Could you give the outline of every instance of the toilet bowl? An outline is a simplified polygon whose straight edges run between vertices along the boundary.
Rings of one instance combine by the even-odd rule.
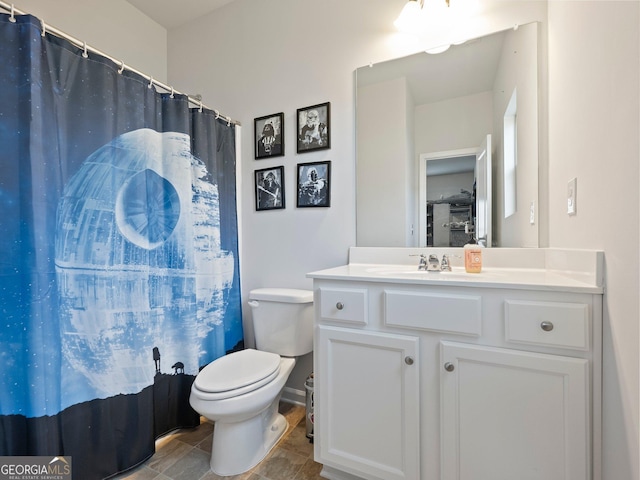
[[[278,289],[258,289],[250,293],[256,342],[259,349],[247,349],[229,354],[218,359],[203,368],[196,378],[191,388],[190,403],[196,412],[214,422],[214,430],[210,465],[213,472],[221,476],[237,475],[253,468],[265,457],[286,431],[288,425],[286,419],[278,411],[279,401],[286,382],[296,363],[295,356],[311,352],[313,324],[312,303],[312,292],[304,290]]]
[[[192,386],[190,403],[197,412],[214,422],[214,432],[210,465],[213,472],[223,476],[239,474],[252,468],[263,459],[286,431],[288,422],[278,411],[278,405],[282,390],[296,362],[294,358],[280,357],[276,354],[249,349],[223,356],[220,360],[227,360],[223,366],[228,368],[229,372],[240,370],[246,365],[246,359],[258,361],[261,359],[273,362],[273,356],[277,361],[277,368],[265,378],[259,378],[252,383],[227,390],[213,392],[199,389],[196,381]],[[216,361],[203,369],[198,376],[215,373],[205,371],[210,367],[217,371]],[[233,361],[239,358],[242,365],[236,368]],[[248,354],[264,354],[272,357],[266,358],[256,355],[242,356]],[[263,365],[259,363],[255,365],[262,369]]]

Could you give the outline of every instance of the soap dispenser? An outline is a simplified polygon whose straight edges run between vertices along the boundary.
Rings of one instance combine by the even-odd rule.
[[[472,239],[470,242],[464,245],[464,253],[465,269],[467,273],[480,273],[482,269],[482,248],[476,244],[475,239]]]

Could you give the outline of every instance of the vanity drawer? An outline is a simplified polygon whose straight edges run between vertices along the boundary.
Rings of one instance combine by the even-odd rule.
[[[482,327],[482,302],[480,296],[445,293],[435,294],[431,293],[385,290],[384,295],[384,321],[386,325],[416,329],[469,335],[480,336]]]
[[[587,304],[574,303],[538,302],[505,300],[505,339],[510,342],[584,350],[588,350],[590,346],[590,331],[589,308]]]
[[[367,321],[367,289],[331,288],[324,288],[320,287],[320,316],[323,318],[349,324],[366,325]]]

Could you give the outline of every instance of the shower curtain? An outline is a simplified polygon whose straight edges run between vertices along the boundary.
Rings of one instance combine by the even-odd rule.
[[[0,436],[0,456],[63,456],[72,466],[73,478],[85,480],[106,478],[142,462],[154,453],[154,439],[170,430],[199,424],[199,416],[188,405],[190,387],[199,369],[219,356],[243,348],[238,266],[235,176],[235,128],[208,109],[190,109],[187,96],[157,92],[152,82],[96,54],[89,54],[67,41],[43,32],[36,17],[0,15]]]

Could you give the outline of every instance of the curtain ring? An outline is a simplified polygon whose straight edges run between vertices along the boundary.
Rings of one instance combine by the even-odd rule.
[[[121,61],[120,67],[118,71],[119,74],[122,74],[125,68],[125,64],[124,61]]]
[[[151,89],[153,87],[154,81],[153,77],[150,77],[150,81],[148,85],[148,89]]]
[[[203,104],[201,100],[199,103],[199,112],[202,113],[203,111]]]
[[[83,55],[82,53],[83,58],[88,58],[87,44],[85,40],[83,43]]]
[[[220,116],[219,112],[216,110],[214,110],[215,114],[215,119],[217,120]]]
[[[14,4],[11,4],[10,9],[10,16],[9,21],[12,23],[16,23],[16,20],[14,12]]]
[[[228,116],[227,118],[227,127],[229,127],[231,123],[231,120]]]
[[[174,98],[174,94],[175,92],[173,86],[171,86],[171,91],[170,98],[174,99],[172,98]]]
[[[41,35],[43,38],[46,37],[46,25],[44,21],[45,20],[40,20],[41,22],[41,31],[42,29]]]

